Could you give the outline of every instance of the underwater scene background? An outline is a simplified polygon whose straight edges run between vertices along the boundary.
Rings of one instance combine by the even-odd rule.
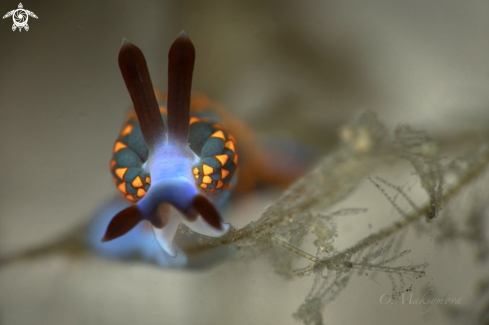
[[[487,324],[489,305],[489,211],[487,203],[489,112],[489,4],[485,1],[319,1],[75,1],[22,2],[39,18],[29,18],[29,30],[13,31],[11,17],[0,20],[0,225],[0,324],[295,324],[391,323],[442,324]],[[236,195],[223,211],[225,221],[239,229],[260,218],[265,210],[281,219],[266,231],[234,233],[236,245],[194,237],[197,254],[190,269],[183,255],[167,262],[174,268],[162,268],[133,256],[126,262],[105,258],[84,247],[89,221],[120,196],[112,181],[109,167],[113,146],[131,102],[116,60],[123,37],[144,51],[154,87],[166,91],[169,46],[184,28],[197,49],[192,89],[203,92],[251,129],[261,143],[278,147],[291,155],[303,155],[319,167],[289,192],[279,188],[263,186],[247,195]],[[322,264],[316,260],[337,256],[399,221],[406,225],[340,259],[338,263]],[[4,14],[18,7],[15,1],[1,1],[0,12]],[[314,204],[297,204],[297,198],[314,198]],[[186,241],[186,229],[181,229],[176,240]],[[150,236],[142,245],[157,245]],[[286,248],[285,243],[300,249],[298,253]],[[294,213],[284,214],[292,205]]]

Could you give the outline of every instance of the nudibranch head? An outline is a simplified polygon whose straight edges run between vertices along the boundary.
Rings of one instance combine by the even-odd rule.
[[[215,138],[224,144],[222,150],[227,149],[224,155],[215,155],[216,163],[211,167],[212,163],[204,164],[196,154],[189,145],[190,111],[190,96],[195,54],[193,45],[186,33],[182,32],[172,45],[169,52],[168,93],[166,119],[168,130],[166,129],[154,91],[144,56],[139,48],[124,40],[119,55],[119,65],[137,116],[138,124],[129,124],[123,129],[120,138],[132,133],[131,142],[144,141],[146,150],[140,152],[125,150],[128,145],[123,140],[116,142],[114,149],[114,158],[111,163],[115,183],[127,199],[136,203],[121,211],[111,220],[102,241],[109,241],[127,233],[143,220],[151,222],[154,234],[161,247],[172,256],[176,256],[173,239],[179,224],[183,223],[195,232],[214,237],[223,236],[231,226],[222,223],[220,215],[215,206],[220,204],[229,194],[219,190],[210,197],[200,193],[208,185],[219,188],[223,187],[223,179],[230,173],[229,169],[236,168],[237,158],[234,139],[230,139],[223,131],[216,131]],[[211,142],[209,151],[215,150]],[[228,160],[235,164],[225,165]]]

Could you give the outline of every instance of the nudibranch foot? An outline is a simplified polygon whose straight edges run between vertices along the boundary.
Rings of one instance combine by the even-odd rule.
[[[220,237],[226,234],[230,228],[231,226],[230,224],[226,223],[220,223],[221,229],[217,229],[208,225],[210,224],[201,217],[200,217],[195,221],[190,223],[184,221],[183,223],[194,232],[210,237]]]
[[[183,219],[179,216],[180,212],[173,208],[171,214],[169,221],[165,227],[161,228],[152,227],[154,235],[158,243],[165,252],[174,257],[176,256],[177,252],[173,244],[175,235],[181,223],[182,223],[194,232],[211,237],[220,237],[226,234],[230,227],[230,225],[219,222],[220,229],[216,229],[215,227],[211,226],[199,216],[195,221],[190,221]]]
[[[177,256],[176,250],[173,244],[173,240],[181,220],[178,216],[172,215],[169,220],[166,226],[160,229],[152,226],[152,230],[156,240],[162,249],[168,254],[173,257]]]

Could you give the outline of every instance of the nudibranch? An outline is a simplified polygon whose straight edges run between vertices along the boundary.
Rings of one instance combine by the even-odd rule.
[[[213,237],[220,237],[228,231],[230,225],[222,222],[219,209],[228,199],[237,179],[238,156],[234,137],[225,129],[217,115],[204,111],[190,113],[191,86],[195,57],[195,48],[186,33],[182,32],[172,45],[169,52],[167,98],[157,98],[150,77],[145,58],[138,47],[124,40],[118,58],[122,75],[134,106],[135,114],[130,114],[114,146],[113,155],[110,166],[116,186],[131,205],[119,212],[112,218],[102,239],[106,242],[124,235],[144,220],[150,222],[156,240],[169,255],[176,256],[173,240],[180,223],[184,224],[194,232]]]

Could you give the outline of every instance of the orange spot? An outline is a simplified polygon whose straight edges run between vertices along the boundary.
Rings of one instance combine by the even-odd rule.
[[[112,169],[116,164],[116,162],[113,158],[110,163],[110,169]]]
[[[212,128],[216,128],[223,129],[224,128],[221,124],[217,123],[215,124],[214,124],[210,127]]]
[[[200,187],[203,187],[201,188],[205,189],[207,188],[207,184],[201,184]]]
[[[137,196],[139,198],[143,197],[146,193],[146,191],[144,189],[140,188],[137,191],[136,197]]]
[[[225,145],[225,149],[226,148],[230,149],[234,154],[235,152],[235,147],[233,142],[231,141],[227,141]]]
[[[132,131],[133,127],[133,125],[131,124],[127,124],[122,131],[119,137],[121,138],[127,135]]]
[[[123,179],[124,175],[128,168],[117,168],[115,171],[116,175],[121,179]]]
[[[120,150],[128,147],[123,143],[119,141],[117,141],[114,146],[114,154]]]
[[[200,122],[200,119],[196,117],[191,117],[190,120],[189,125],[191,125],[195,123]]]
[[[193,172],[196,176],[197,175],[199,174],[199,170],[196,166],[193,170]]]
[[[143,183],[140,177],[141,176],[137,176],[132,182],[131,185],[136,188],[143,187],[144,184]]]
[[[118,181],[115,177],[113,177],[113,181],[115,185],[117,185]]]
[[[126,184],[127,183],[123,182],[117,186],[120,191],[124,194],[127,194],[126,188]]]
[[[197,180],[199,177],[199,175],[194,175],[194,176]]]
[[[220,180],[217,182],[216,188],[221,188],[222,187],[224,183]]]
[[[230,172],[229,171],[225,169],[221,169],[221,179],[223,179],[228,176]]]
[[[167,115],[167,109],[165,107],[161,106],[159,106],[160,113],[161,113],[165,115]]]
[[[203,171],[204,175],[208,175],[213,173],[214,171],[215,170],[211,167],[205,164],[203,164]]]
[[[215,188],[213,188],[208,191],[213,192],[215,191]]]
[[[212,133],[211,138],[220,138],[224,140],[224,141],[226,140],[224,134],[222,130],[218,130],[220,131],[216,131],[213,135]]]
[[[212,183],[212,180],[210,176],[204,176],[202,182],[208,184]]]
[[[132,201],[130,202],[135,202],[138,200],[134,199],[134,197],[133,196],[129,194],[130,195],[127,195],[125,196],[127,200]]]
[[[145,181],[147,184],[151,184],[151,178],[148,176],[146,176]]]
[[[235,156],[233,160],[233,162],[237,167],[238,161],[238,154],[235,154]]]
[[[229,158],[229,156],[225,154],[221,155],[217,155],[214,157],[220,161],[222,166],[226,163]]]

